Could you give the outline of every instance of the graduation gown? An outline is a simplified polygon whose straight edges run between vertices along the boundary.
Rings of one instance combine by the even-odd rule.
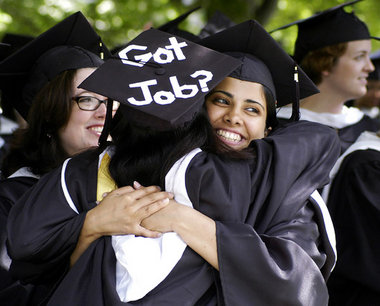
[[[31,305],[37,305],[39,300],[47,293],[44,287],[37,287],[31,284],[21,284],[20,281],[14,278],[9,271],[9,268],[11,260],[8,255],[6,247],[6,225],[9,212],[11,208],[18,200],[28,190],[38,181],[37,177],[29,175],[21,175],[15,175],[10,178],[0,181],[0,262],[0,305],[14,306]]]
[[[341,129],[338,129],[338,133],[341,143],[341,153],[345,152],[348,148],[350,146],[358,139],[362,132],[367,131],[377,132],[380,128],[380,121],[369,117],[369,116],[365,115],[359,122],[353,125],[345,127]]]
[[[319,123],[332,127],[337,131],[341,144],[341,155],[358,139],[362,132],[367,131],[377,132],[380,128],[380,121],[377,119],[373,119],[355,107],[349,107],[344,106],[343,108],[342,114],[318,113],[306,109],[300,108],[301,119]],[[288,122],[292,111],[291,107],[287,106],[281,108],[277,115],[281,122]]]
[[[98,158],[90,158],[88,153],[72,158],[61,168],[42,178],[26,198],[12,209],[8,223],[9,248],[12,259],[12,272],[25,281],[57,283],[48,305],[250,305],[327,305],[328,295],[325,281],[335,263],[332,247],[326,233],[325,222],[319,205],[309,199],[313,191],[327,183],[329,171],[337,159],[339,152],[339,141],[332,130],[321,125],[308,122],[299,122],[279,131],[274,136],[253,142],[257,157],[252,161],[229,160],[206,152],[198,153],[189,163],[185,176],[187,192],[195,208],[215,220],[219,271],[215,270],[202,258],[188,247],[175,267],[161,283],[140,300],[127,303],[121,302],[115,289],[115,256],[111,243],[111,237],[103,237],[93,242],[72,268],[68,272],[69,258],[77,242],[86,212],[96,206],[96,191]],[[77,213],[69,206],[74,205]]]
[[[336,229],[338,258],[337,265],[328,282],[328,286],[331,298],[330,305],[360,305],[367,306],[380,304],[380,246],[379,242],[380,226],[380,198],[379,194],[380,178],[380,138],[374,136],[371,143],[362,141],[357,143],[358,149],[351,152],[343,159],[332,182],[327,203]],[[374,142],[377,141],[377,148]]]

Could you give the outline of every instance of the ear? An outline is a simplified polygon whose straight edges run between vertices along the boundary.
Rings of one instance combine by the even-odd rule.
[[[267,128],[266,128],[264,133],[264,137],[268,136],[268,134],[273,130],[271,129],[273,128],[269,127]]]
[[[321,75],[325,77],[329,75],[331,73],[327,70],[323,70],[321,73]]]

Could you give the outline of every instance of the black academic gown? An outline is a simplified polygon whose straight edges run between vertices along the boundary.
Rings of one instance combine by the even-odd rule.
[[[232,161],[204,152],[197,154],[190,163],[186,172],[186,188],[194,208],[216,220],[216,231],[219,271],[214,269],[196,253],[187,247],[181,259],[165,279],[142,299],[122,304],[115,289],[115,257],[110,237],[103,237],[93,242],[72,268],[67,272],[70,255],[74,249],[87,211],[95,206],[98,160],[90,157],[86,154],[73,158],[68,162],[63,175],[73,202],[78,210],[79,215],[69,207],[61,185],[62,169],[58,169],[40,180],[29,195],[12,209],[8,224],[9,250],[13,260],[12,272],[25,281],[57,283],[57,288],[49,301],[49,305],[250,305],[327,305],[328,296],[325,280],[329,274],[335,259],[321,241],[327,241],[318,209],[308,199],[313,191],[328,182],[328,173],[339,155],[339,141],[334,131],[321,125],[308,122],[300,122],[286,129],[279,130],[275,136],[254,142],[257,158],[253,161]]]
[[[343,128],[339,129],[334,128],[339,136],[341,147],[341,155],[346,151],[348,147],[352,145],[364,131],[377,132],[380,128],[380,121],[369,117],[368,115],[364,115],[362,119],[356,123]],[[279,121],[284,124],[291,120],[282,118]]]
[[[356,305],[365,306],[380,305],[380,245],[379,241],[380,229],[380,197],[379,193],[380,183],[380,151],[370,149],[354,151],[345,157],[333,181],[328,198],[328,206],[335,225],[337,241],[338,262],[328,282],[329,291],[331,296],[330,305],[337,305],[341,306]]]
[[[23,194],[33,186],[38,180],[37,178],[26,176],[18,176],[0,181],[0,251],[1,255],[0,266],[0,305],[14,306],[31,305],[37,305],[42,296],[47,293],[43,287],[36,288],[36,286],[29,284],[22,285],[18,280],[13,278],[8,270],[9,266],[9,259],[7,255],[6,244],[6,225],[9,212],[11,208]]]
[[[359,136],[365,131],[377,132],[380,128],[380,121],[369,117],[368,115],[364,115],[362,119],[358,122],[352,125],[337,130],[341,143],[341,154],[358,139]]]

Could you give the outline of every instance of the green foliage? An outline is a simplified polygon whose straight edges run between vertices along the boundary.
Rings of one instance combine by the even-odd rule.
[[[0,0],[0,38],[7,32],[25,34],[36,36],[69,15],[79,10],[87,17],[102,37],[109,48],[128,42],[145,28],[152,26],[157,27],[177,17],[181,14],[197,6],[201,6],[201,9],[193,13],[181,25],[181,27],[197,35],[208,18],[218,9],[236,23],[252,18],[262,23],[267,30],[271,30],[295,20],[311,16],[315,12],[345,2],[341,0],[251,0],[154,0],[49,0]],[[365,0],[355,5],[355,10],[359,17],[368,24],[372,35],[380,37],[380,24],[379,20],[380,6],[379,0]],[[279,41],[290,54],[291,54],[296,35],[297,27],[291,28],[273,33],[274,38]],[[373,49],[380,49],[380,43],[374,41]]]

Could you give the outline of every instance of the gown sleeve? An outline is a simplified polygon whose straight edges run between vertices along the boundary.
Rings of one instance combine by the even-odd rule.
[[[190,197],[195,207],[216,221],[217,248],[219,265],[220,298],[227,305],[248,305],[253,303],[257,305],[326,305],[328,298],[326,285],[321,269],[326,261],[326,254],[320,247],[321,234],[317,223],[314,208],[310,203],[309,198],[313,191],[328,182],[328,173],[339,155],[339,142],[333,130],[315,124],[301,123],[268,139],[257,141],[254,147],[257,155],[256,164],[249,175],[235,166],[224,162],[224,170],[220,170],[216,161],[210,172],[210,160],[197,159],[189,169],[187,176]],[[310,143],[310,129],[306,132],[305,128],[314,127],[319,135]],[[241,194],[244,189],[250,198],[248,205],[245,197],[230,197],[234,194]],[[215,215],[215,208],[208,209],[211,202],[222,211]]]
[[[57,281],[67,270],[69,266],[70,255],[75,248],[85,217],[85,212],[81,206],[76,207],[80,213],[76,212],[70,207],[65,189],[73,185],[76,192],[72,192],[73,198],[72,203],[88,203],[86,192],[77,192],[87,190],[87,179],[80,177],[81,170],[75,173],[67,171],[62,178],[62,166],[52,172],[42,177],[37,184],[22,197],[11,210],[7,223],[8,237],[8,249],[12,262],[10,272],[24,282],[37,284]],[[62,181],[69,182],[69,186],[63,185]],[[84,168],[88,164],[83,163]]]

